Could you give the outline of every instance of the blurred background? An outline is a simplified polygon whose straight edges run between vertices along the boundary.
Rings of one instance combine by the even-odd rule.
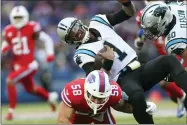
[[[63,18],[70,16],[74,16],[82,20],[88,25],[91,17],[99,13],[104,14],[114,12],[120,9],[121,5],[116,1],[58,1],[51,0],[49,1],[2,1],[1,21],[1,32],[4,28],[4,27],[10,23],[9,18],[9,14],[12,8],[17,5],[24,5],[28,9],[30,16],[30,20],[39,21],[44,31],[48,33],[52,38],[54,43],[55,49],[55,54],[56,58],[54,62],[49,64],[49,65],[44,62],[45,56],[45,51],[42,44],[40,42],[35,46],[37,46],[36,51],[36,59],[41,63],[40,68],[35,76],[36,83],[40,85],[40,74],[42,74],[42,68],[49,70],[51,79],[51,91],[56,91],[60,94],[63,89],[64,85],[74,79],[80,77],[84,77],[84,73],[74,62],[72,58],[76,48],[70,46],[66,44],[60,44],[59,39],[56,33],[57,23]],[[115,27],[116,32],[131,46],[134,48],[134,40],[136,37],[138,27],[135,20],[135,16],[130,19],[120,24]],[[10,70],[11,59],[11,55],[9,52],[8,55],[2,58],[1,59],[1,92],[2,98],[1,103],[7,103],[7,93],[5,81],[6,77]],[[158,53],[151,41],[147,41],[145,45],[141,51],[137,51],[139,58],[140,62],[145,62],[154,58],[158,56]],[[18,84],[17,86],[18,102],[31,102],[42,101],[36,97],[26,93],[22,86]],[[151,90],[151,94],[147,93],[147,95],[152,96],[159,99],[167,97],[164,91],[157,85]],[[137,11],[137,12],[145,6],[144,1],[134,1]]]

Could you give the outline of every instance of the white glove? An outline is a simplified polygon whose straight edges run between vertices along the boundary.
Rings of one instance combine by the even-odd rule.
[[[154,115],[157,110],[157,107],[155,103],[151,102],[145,102],[147,103],[147,107],[146,112],[151,115]]]
[[[142,39],[141,41],[141,38],[137,37],[134,42],[134,47],[135,45],[136,49],[140,49],[139,50],[143,47],[144,43]]]

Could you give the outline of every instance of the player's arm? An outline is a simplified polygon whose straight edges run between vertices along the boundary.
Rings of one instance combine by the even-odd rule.
[[[72,116],[75,112],[75,111],[72,105],[72,99],[73,101],[71,91],[70,92],[71,88],[70,90],[67,85],[66,85],[62,92],[61,91],[61,96],[62,102],[60,104],[59,108],[59,112],[58,116],[57,121],[58,124],[62,123],[67,124],[71,123],[71,120]]]
[[[117,104],[113,106],[112,106],[115,110],[126,113],[133,113],[133,109],[132,105],[128,103],[128,102],[123,99],[121,99],[118,104]],[[153,115],[156,113],[157,109],[157,107],[155,103],[151,102],[146,102],[147,106],[146,111],[148,114]]]
[[[11,46],[8,42],[5,35],[5,31],[3,31],[2,36],[2,42],[1,49],[2,55],[6,55],[6,54],[11,48]]]
[[[71,120],[74,113],[75,112],[73,108],[68,106],[62,101],[61,103],[60,103],[58,116],[57,120],[57,124],[71,124]]]
[[[99,52],[97,55],[101,56],[103,58],[103,62],[101,62],[102,64],[102,66],[100,70],[102,70],[108,74],[109,76],[110,74],[110,72],[113,64],[114,56],[114,52],[113,48],[108,47],[110,46],[105,45],[104,48],[106,51],[104,52]]]
[[[41,31],[41,29],[40,24],[37,23],[34,27],[34,33],[35,31],[34,35],[34,39],[38,40],[44,43],[45,48],[47,55],[47,60],[46,58],[47,62],[50,62],[54,60],[54,46],[52,38],[46,33],[43,31]]]
[[[11,48],[11,47],[7,41],[5,40],[3,40],[2,44],[2,48],[1,49],[2,55],[6,55],[7,53]]]
[[[122,8],[118,11],[114,13],[110,14],[107,14],[106,16],[111,25],[113,26],[122,22],[129,19],[131,17],[135,15],[136,11],[135,7],[132,1],[130,0],[117,0],[122,4]]]
[[[95,54],[95,55],[96,56],[92,57],[88,55],[76,55],[76,54],[75,52],[74,60],[79,67],[83,69],[86,73],[87,76],[91,71],[98,70],[102,70],[106,72],[108,74],[110,74],[110,70],[112,66],[113,63],[114,53],[113,49],[108,46],[105,46],[106,51],[102,53]],[[89,62],[86,61],[90,60],[89,61]]]
[[[112,106],[115,110],[126,113],[132,113],[133,112],[133,108],[131,104],[130,104],[126,101],[123,99],[121,99],[118,104],[117,104],[113,106]]]

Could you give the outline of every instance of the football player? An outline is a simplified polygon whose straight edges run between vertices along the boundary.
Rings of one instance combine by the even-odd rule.
[[[116,82],[112,81],[110,81],[108,76],[104,71],[96,70],[91,72],[90,72],[86,78],[77,79],[73,81],[72,81],[65,86],[61,94],[62,102],[60,103],[59,114],[57,120],[58,124],[62,123],[69,124],[89,124],[93,123],[98,124],[116,124],[115,118],[112,115],[110,107],[116,109],[116,107],[121,107],[122,111],[126,113],[132,113],[132,106],[127,103],[122,97],[126,93],[123,93],[120,87]],[[156,106],[155,104],[151,102],[147,102],[147,112],[151,114],[154,114],[156,110]]]
[[[167,81],[163,80],[159,82],[160,86],[166,91],[168,96],[175,102],[178,103],[177,112],[177,117],[180,118],[185,115],[185,110],[183,102],[186,94],[173,82],[172,81],[169,85]],[[146,39],[146,37],[144,37],[143,30],[142,28],[141,30],[141,23],[140,18],[142,14],[143,9],[137,13],[136,20],[137,23],[139,28],[140,28],[137,34],[138,37],[135,40],[134,44],[137,49],[140,50],[143,46]],[[167,53],[165,49],[165,43],[164,39],[165,39],[163,35],[158,38],[159,39],[154,40],[154,44],[157,50],[160,55],[167,55]],[[147,5],[150,4],[164,2],[162,1],[151,1],[145,0],[145,4]],[[180,60],[184,67],[185,67],[184,61],[178,56],[176,57]],[[167,2],[168,4],[168,1]]]
[[[12,71],[11,71],[6,79],[6,83],[8,91],[9,106],[8,113],[5,117],[6,120],[12,120],[13,118],[13,113],[16,106],[16,89],[15,87],[16,83],[22,83],[23,86],[26,91],[30,93],[40,97],[44,99],[44,100],[48,100],[53,111],[55,111],[55,103],[58,97],[57,93],[51,92],[53,93],[50,93],[43,88],[35,85],[33,78],[33,77],[36,72],[38,68],[38,64],[34,57],[35,43],[37,39],[45,43],[46,51],[48,56],[47,57],[47,61],[50,62],[54,60],[54,56],[53,43],[52,39],[43,31],[41,31],[41,28],[39,23],[34,21],[29,21],[29,14],[25,7],[23,6],[16,6],[11,10],[10,15],[10,20],[11,24],[6,26],[3,31],[3,39],[2,48],[1,50],[4,55],[7,51],[11,50],[13,56],[12,65]]]
[[[161,56],[141,66],[137,58],[136,52],[115,32],[113,26],[122,22],[132,17],[135,13],[135,8],[133,3],[129,0],[118,0],[122,4],[122,8],[117,12],[110,14],[102,14],[96,15],[91,19],[89,27],[85,26],[81,21],[76,18],[72,17],[68,17],[60,21],[57,28],[57,32],[62,42],[67,42],[65,43],[77,45],[77,50],[74,57],[75,62],[88,74],[92,71],[98,68],[97,61],[97,53],[103,49],[105,44],[114,49],[114,56],[115,56],[113,65],[109,75],[110,79],[115,80],[119,84],[123,91],[127,93],[128,97],[128,101],[133,107],[133,114],[138,123],[145,124],[145,123],[154,124],[153,119],[151,115],[146,112],[146,100],[144,94],[145,91],[149,90],[157,83],[164,78],[170,73],[175,82],[187,93],[187,82],[186,84],[187,73],[179,62],[174,56],[170,55],[165,56]],[[111,60],[105,61],[99,61],[103,64],[100,66],[107,68],[111,64]],[[185,105],[187,108],[187,101]]]
[[[187,37],[186,32],[187,28],[186,5],[185,6],[183,2],[172,2],[169,4],[159,4],[161,3],[155,4],[151,4],[145,7],[142,13],[141,20],[141,27],[142,27],[144,31],[144,35],[149,39],[156,39],[160,37],[162,35],[164,35],[165,39],[165,48],[169,55],[170,54],[174,54],[178,55],[183,58],[186,65],[187,65]]]

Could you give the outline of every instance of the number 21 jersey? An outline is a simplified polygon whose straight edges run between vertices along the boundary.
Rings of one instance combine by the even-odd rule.
[[[32,21],[31,21],[26,24],[26,25],[19,29],[17,29],[12,25],[10,25],[6,26],[3,32],[3,36],[9,47],[11,48],[13,56],[13,64],[17,64],[22,66],[26,66],[34,60],[34,58],[35,42],[34,35],[35,33],[40,31],[41,29],[40,24],[36,22]]]

